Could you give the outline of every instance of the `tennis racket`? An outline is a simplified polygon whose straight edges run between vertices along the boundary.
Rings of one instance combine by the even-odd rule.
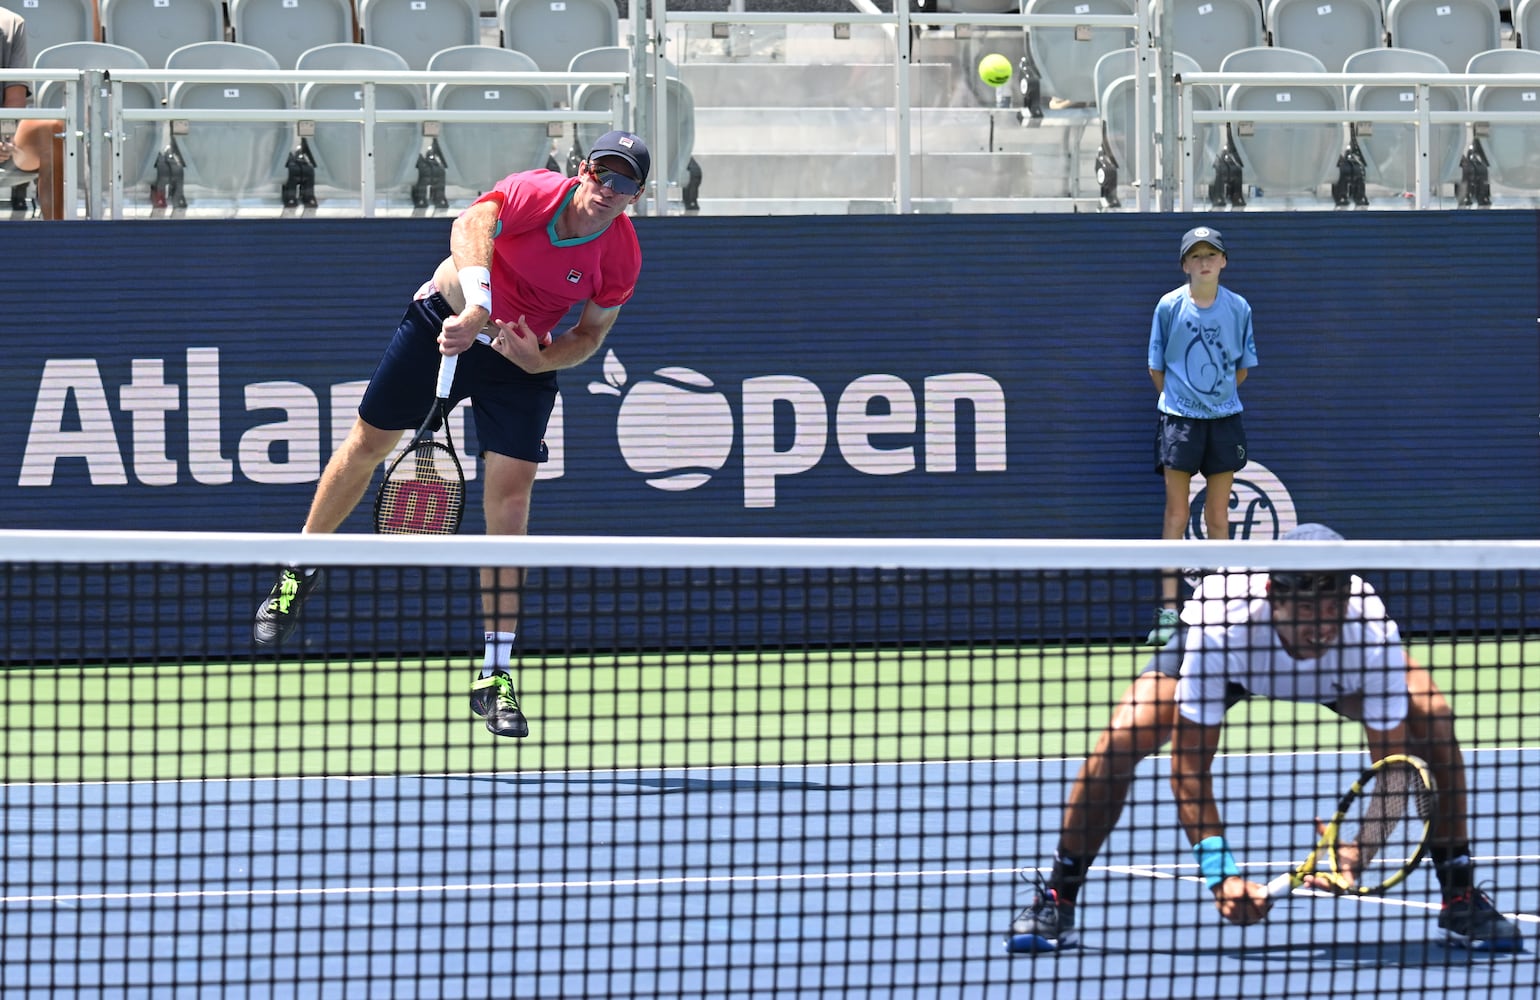
[[[1283,897],[1302,885],[1311,874],[1328,881],[1336,893],[1361,896],[1381,894],[1404,880],[1417,866],[1423,855],[1437,806],[1436,785],[1425,761],[1411,755],[1391,754],[1371,764],[1343,795],[1331,820],[1321,827],[1318,843],[1297,868],[1268,882],[1266,887],[1269,898]],[[1330,863],[1330,871],[1317,872],[1317,864],[1324,856]],[[1356,854],[1356,870],[1344,870],[1344,863],[1353,861]]]
[[[449,397],[458,361],[458,356],[443,356],[440,361],[435,403],[409,445],[390,465],[376,495],[374,510],[375,531],[381,534],[412,534],[449,535],[457,532],[463,514],[465,498],[465,477],[454,448],[448,425]],[[442,427],[443,441],[433,436]]]

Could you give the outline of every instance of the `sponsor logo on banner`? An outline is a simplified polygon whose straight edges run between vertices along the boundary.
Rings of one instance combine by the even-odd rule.
[[[1276,474],[1252,459],[1245,467],[1235,474],[1227,505],[1229,512],[1229,537],[1233,540],[1271,540],[1279,538],[1298,524],[1294,502],[1288,490]],[[1207,537],[1204,515],[1207,487],[1205,478],[1198,474],[1192,478],[1189,506],[1189,517],[1186,537],[1200,539]]]

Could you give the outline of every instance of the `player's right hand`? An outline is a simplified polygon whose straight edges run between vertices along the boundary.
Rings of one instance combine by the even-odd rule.
[[[1228,878],[1213,890],[1216,907],[1224,918],[1232,923],[1243,926],[1255,924],[1264,920],[1272,901],[1268,898],[1266,886],[1237,877]]]
[[[475,342],[476,337],[487,324],[490,316],[487,310],[479,306],[468,306],[462,312],[443,321],[438,341],[441,354],[448,356],[456,355],[465,351]]]
[[[1340,894],[1352,886],[1356,881],[1356,876],[1361,869],[1361,854],[1356,840],[1337,844],[1336,851],[1337,872],[1319,872],[1306,877],[1304,886],[1311,889]],[[1324,835],[1325,829],[1324,823],[1317,816],[1316,825],[1319,834]]]

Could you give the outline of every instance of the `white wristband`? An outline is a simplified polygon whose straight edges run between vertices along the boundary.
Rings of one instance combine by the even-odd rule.
[[[488,268],[476,266],[459,267],[458,278],[464,294],[467,307],[478,306],[491,314],[492,300],[490,285],[490,272]]]

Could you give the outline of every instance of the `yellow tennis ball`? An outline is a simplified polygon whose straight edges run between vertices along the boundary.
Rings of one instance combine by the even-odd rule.
[[[1008,82],[1012,75],[1012,66],[1010,62],[1005,56],[998,53],[992,53],[983,57],[980,61],[978,67],[980,78],[988,85],[992,87],[1002,86]]]

